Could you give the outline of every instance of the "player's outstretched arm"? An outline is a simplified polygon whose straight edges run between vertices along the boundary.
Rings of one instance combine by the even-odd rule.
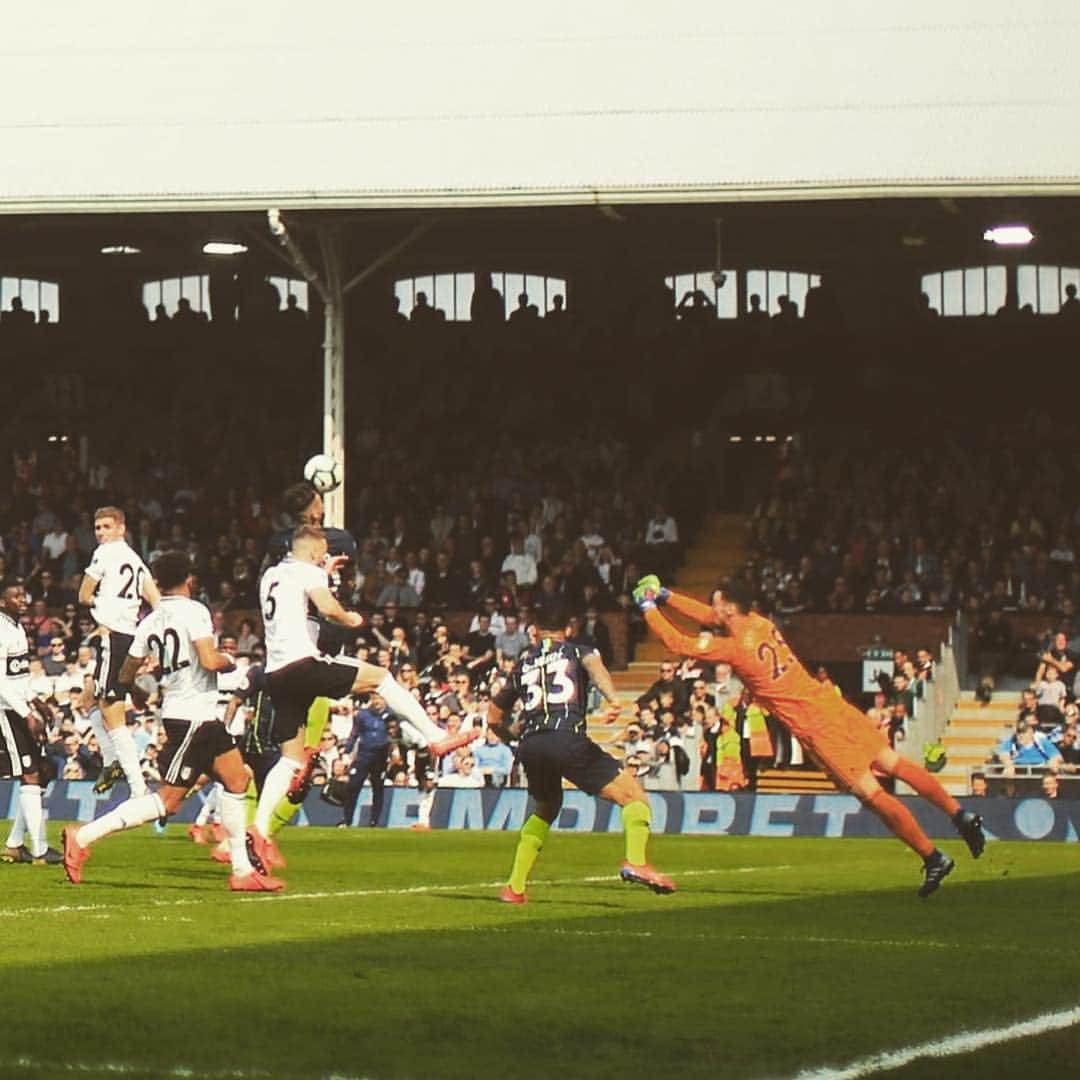
[[[363,618],[359,613],[346,610],[327,587],[317,587],[309,591],[307,595],[319,612],[330,621],[349,628],[358,629],[363,625]]]
[[[203,638],[192,641],[200,664],[207,670],[213,672],[221,672],[230,671],[235,668],[235,661],[230,655],[222,652],[215,647],[213,638]]]
[[[667,590],[668,594],[665,602],[673,609],[702,624],[713,624],[715,620],[712,607],[708,604],[688,595],[680,593],[674,590]]]
[[[583,663],[594,684],[609,704],[608,722],[613,723],[617,718],[621,708],[612,678],[602,659],[598,653],[591,653],[583,658]]]

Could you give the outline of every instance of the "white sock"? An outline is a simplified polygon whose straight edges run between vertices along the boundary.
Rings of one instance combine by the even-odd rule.
[[[376,692],[381,696],[390,710],[406,718],[423,736],[430,743],[445,739],[448,733],[433,722],[417,699],[388,673],[379,685]]]
[[[417,823],[424,826],[430,827],[430,819],[435,796],[435,790],[433,790],[421,794],[418,807]]]
[[[208,791],[204,803],[195,820],[196,825],[202,827],[209,824],[214,813],[219,811],[219,798],[224,793],[221,784],[215,782]]]
[[[144,824],[166,816],[165,808],[159,796],[155,793],[148,793],[136,798],[131,798],[95,820],[81,827],[77,832],[75,838],[80,847],[87,847],[107,835]]]
[[[29,840],[31,853],[35,857],[39,857],[45,854],[47,844],[42,844],[42,831],[41,826],[43,817],[42,802],[42,791],[40,785],[21,783],[19,789],[19,807],[24,820],[26,836]]]
[[[17,848],[22,846],[24,842],[26,833],[26,825],[25,818],[20,800],[6,843],[6,846],[10,848]]]
[[[108,733],[110,738],[115,756],[124,770],[133,800],[146,794],[147,788],[143,777],[133,736],[126,725],[113,729]]]
[[[222,823],[228,833],[228,847],[232,862],[233,872],[240,877],[249,874],[254,870],[246,849],[246,794],[236,794],[220,789],[220,810]]]
[[[117,760],[113,747],[113,743],[109,733],[105,726],[101,711],[95,707],[90,713],[88,719],[92,730],[95,736],[102,755],[104,768],[108,766]]]
[[[257,806],[254,825],[263,837],[269,837],[271,817],[275,808],[286,796],[295,774],[303,768],[303,763],[287,757],[283,755],[267,774]]]

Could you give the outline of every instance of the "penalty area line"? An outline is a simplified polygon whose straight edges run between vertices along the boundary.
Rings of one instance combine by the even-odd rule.
[[[801,1071],[793,1076],[790,1080],[856,1080],[873,1074],[895,1070],[924,1058],[936,1058],[965,1055],[989,1047],[1026,1038],[1034,1037],[1080,1025],[1080,1006],[1067,1009],[1044,1013],[1025,1021],[1014,1023],[1004,1027],[960,1032],[954,1035],[866,1057],[842,1066],[823,1066]]]

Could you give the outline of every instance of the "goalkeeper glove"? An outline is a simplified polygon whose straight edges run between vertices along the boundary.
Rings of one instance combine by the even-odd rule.
[[[659,603],[665,603],[670,596],[670,590],[663,587],[657,575],[647,575],[639,580],[633,591],[632,595],[635,602],[644,612]]]

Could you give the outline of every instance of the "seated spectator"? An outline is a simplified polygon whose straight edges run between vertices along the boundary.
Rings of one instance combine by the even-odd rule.
[[[1049,647],[1040,656],[1040,661],[1033,680],[1035,684],[1047,679],[1051,670],[1056,672],[1064,684],[1071,684],[1077,675],[1076,658],[1069,650],[1067,634],[1059,631],[1055,633]]]
[[[1063,762],[1061,753],[1048,737],[1038,730],[1037,717],[1033,714],[1029,714],[1024,723],[1018,725],[1016,732],[1006,737],[997,747],[996,756],[1005,767],[1005,776],[1014,776],[1016,765],[1037,767],[1044,766],[1056,772]]]
[[[1044,678],[1035,684],[1034,689],[1037,700],[1036,714],[1041,728],[1048,731],[1062,723],[1067,694],[1067,688],[1061,678],[1059,670],[1054,664],[1046,664],[1042,666],[1045,673]]]
[[[652,683],[644,693],[637,698],[634,704],[635,711],[647,706],[657,710],[660,705],[660,695],[662,691],[670,691],[673,696],[673,707],[677,713],[682,714],[686,709],[689,696],[684,682],[677,678],[677,666],[673,659],[660,662],[658,679]]]
[[[385,608],[388,604],[394,604],[399,608],[414,609],[420,606],[420,599],[414,588],[409,582],[409,570],[403,565],[398,567],[393,571],[391,580],[380,589],[376,601],[376,606]]]
[[[1041,791],[1044,798],[1055,799],[1059,798],[1059,780],[1056,774],[1051,773],[1042,777],[1041,786]]]
[[[507,786],[514,761],[514,753],[494,730],[489,728],[485,733],[483,742],[475,750],[473,755],[476,760],[476,766],[483,778],[485,787],[501,788]]]
[[[501,564],[501,573],[514,572],[516,585],[520,588],[528,588],[534,586],[538,579],[538,568],[535,560],[525,552],[523,539],[518,536],[512,536],[510,542],[510,551]]]
[[[971,774],[970,783],[970,794],[975,797],[987,797],[989,793],[987,781],[985,774],[981,772],[976,772]]]
[[[255,632],[255,625],[251,619],[245,618],[240,621],[236,644],[238,654],[250,656],[261,641]]]
[[[521,627],[516,614],[506,614],[505,619],[505,628],[503,632],[495,635],[495,643],[497,660],[500,664],[508,660],[514,661],[528,646],[528,638],[525,632]]]
[[[438,779],[439,788],[484,788],[485,780],[477,767],[477,760],[469,748],[464,747],[453,753],[453,771],[446,773]]]

